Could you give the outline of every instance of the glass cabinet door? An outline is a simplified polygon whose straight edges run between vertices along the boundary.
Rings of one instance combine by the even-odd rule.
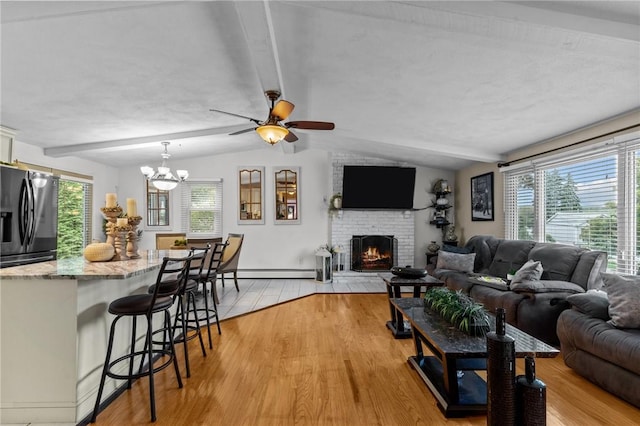
[[[264,224],[264,167],[242,167],[238,169],[239,195],[239,209],[238,224]]]
[[[275,195],[275,223],[288,224],[295,224],[300,223],[299,182],[299,167],[282,167],[274,169]]]

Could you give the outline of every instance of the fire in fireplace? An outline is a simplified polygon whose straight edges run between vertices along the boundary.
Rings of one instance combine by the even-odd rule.
[[[390,270],[394,265],[394,260],[397,256],[396,252],[397,240],[393,235],[353,235],[351,241],[351,269],[355,271],[384,270]]]

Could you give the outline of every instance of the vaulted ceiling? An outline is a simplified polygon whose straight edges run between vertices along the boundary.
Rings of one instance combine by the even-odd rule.
[[[160,141],[169,140],[172,159],[260,149],[277,149],[288,155],[310,148],[346,152],[447,169],[459,169],[475,162],[495,162],[508,152],[640,108],[640,2],[593,1],[519,2],[246,1],[184,2],[25,2],[1,1],[1,125],[16,129],[19,141],[42,147],[47,155],[56,157],[75,156],[103,163],[138,166],[159,159]],[[228,133],[254,126],[249,120],[209,111],[214,108],[262,120],[267,119],[268,103],[263,91],[276,89],[297,106],[289,119],[331,121],[337,125],[334,131],[294,130],[300,141],[269,146],[253,131],[230,137]]]

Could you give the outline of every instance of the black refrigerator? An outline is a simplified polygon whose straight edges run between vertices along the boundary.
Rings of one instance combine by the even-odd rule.
[[[56,259],[57,245],[58,197],[59,178],[48,174],[1,166],[0,174],[0,268],[52,260]]]

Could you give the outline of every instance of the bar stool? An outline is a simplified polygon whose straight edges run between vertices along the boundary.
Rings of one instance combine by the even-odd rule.
[[[206,357],[206,353],[199,322],[197,310],[195,293],[198,286],[198,281],[194,278],[195,274],[191,265],[199,265],[196,269],[200,270],[208,252],[208,248],[192,248],[189,253],[190,264],[186,270],[180,272],[179,278],[186,279],[184,286],[174,295],[174,299],[178,301],[171,334],[174,336],[173,343],[183,343],[183,348],[185,361],[186,377],[191,377],[188,349],[188,341],[198,338],[200,343],[203,356]],[[166,329],[155,330],[154,334],[163,333],[163,341],[153,341],[154,344],[166,344]],[[156,291],[157,283],[149,287],[149,293]],[[164,293],[162,287],[166,286],[164,281],[159,284],[161,287],[160,292]],[[189,318],[189,314],[193,314],[193,318]],[[179,330],[180,334],[176,335]]]
[[[152,293],[131,295],[119,298],[109,304],[108,312],[116,316],[111,325],[106,356],[94,409],[90,422],[95,423],[99,411],[101,398],[107,376],[114,379],[127,380],[127,388],[130,389],[133,380],[145,376],[149,376],[150,409],[152,422],[156,420],[156,414],[154,384],[154,374],[163,369],[173,364],[179,388],[183,387],[173,342],[173,332],[169,310],[175,300],[174,296],[184,289],[187,282],[187,273],[189,269],[191,257],[187,256],[182,258],[164,258]],[[111,361],[116,325],[120,319],[125,317],[132,317],[132,329],[130,349],[129,353]],[[164,311],[164,329],[169,331],[168,345],[164,345],[159,348],[154,348],[152,340],[153,330],[152,321],[153,315]],[[146,316],[147,328],[144,349],[136,351],[136,324],[138,316]],[[129,361],[128,374],[120,374],[115,372],[115,367],[125,361]],[[160,357],[168,356],[161,365],[153,367],[154,355]],[[133,365],[135,357],[141,357],[140,367],[137,373],[133,373]],[[144,360],[148,356],[148,363],[144,369]]]
[[[206,320],[208,333],[209,346],[211,350],[213,347],[210,328],[211,320],[215,319],[219,335],[221,334],[221,330],[219,322],[219,318],[217,308],[218,300],[216,288],[217,270],[222,261],[225,248],[229,244],[221,242],[216,242],[210,255],[208,267],[203,271],[201,271],[197,280],[199,284],[203,285],[202,289],[204,297],[204,303],[205,307],[197,309],[199,317]],[[209,307],[207,295],[207,291],[211,292],[213,306]],[[212,288],[207,289],[209,283]]]

